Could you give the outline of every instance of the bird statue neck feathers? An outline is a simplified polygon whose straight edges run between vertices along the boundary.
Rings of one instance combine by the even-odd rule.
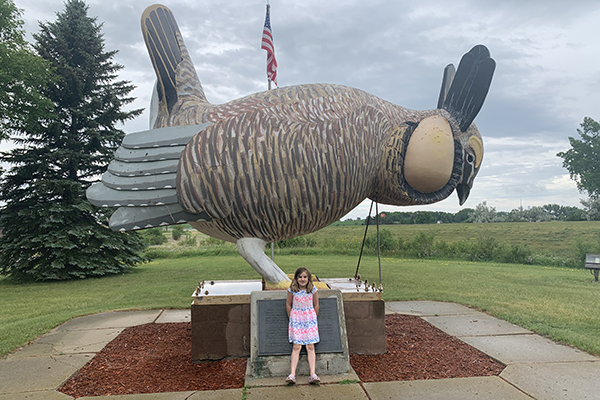
[[[94,205],[118,208],[109,221],[113,230],[133,230],[173,224],[188,223],[205,234],[237,244],[240,254],[269,282],[286,286],[290,282],[283,271],[264,254],[264,244],[314,232],[341,218],[366,198],[386,204],[401,205],[429,204],[445,199],[456,189],[461,206],[466,200],[483,159],[483,143],[478,129],[472,122],[482,106],[492,79],[495,63],[485,46],[477,45],[462,57],[457,71],[450,63],[445,69],[437,109],[422,111],[408,110],[360,90],[339,85],[315,84],[292,86],[250,95],[221,105],[212,105],[207,100],[172,12],[162,4],[147,7],[142,16],[142,31],[157,78],[151,109],[151,130],[127,135],[101,181],[88,188],[87,197]]]

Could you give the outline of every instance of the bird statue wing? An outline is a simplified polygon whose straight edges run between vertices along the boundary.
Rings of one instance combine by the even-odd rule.
[[[117,149],[114,160],[109,164],[107,172],[102,176],[102,182],[93,184],[87,191],[87,196],[91,203],[98,206],[118,208],[111,218],[110,227],[114,230],[126,230],[148,228],[157,226],[182,223],[192,221],[207,221],[211,219],[204,213],[192,214],[184,211],[178,202],[176,190],[176,174],[180,156],[185,146],[194,135],[212,124],[206,123],[201,125],[171,127],[139,132],[126,135],[121,146]]]

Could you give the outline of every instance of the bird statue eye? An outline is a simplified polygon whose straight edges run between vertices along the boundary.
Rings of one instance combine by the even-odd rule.
[[[474,151],[475,155],[475,168],[479,168],[480,165],[483,157],[483,144],[480,138],[476,136],[471,136],[468,141],[469,144],[472,150]],[[469,153],[469,157],[473,157],[473,155]],[[471,159],[468,159],[468,162],[471,163]]]
[[[473,163],[474,161],[474,156],[472,154],[468,154],[467,157],[467,162],[469,163]]]
[[[454,164],[454,141],[451,127],[445,118],[435,115],[421,120],[410,137],[405,156],[404,169],[404,176],[406,181],[413,189],[423,193],[431,193],[442,189],[450,179]]]

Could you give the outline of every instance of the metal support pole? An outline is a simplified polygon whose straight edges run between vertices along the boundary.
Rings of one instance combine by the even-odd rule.
[[[376,213],[377,233],[377,241],[378,253],[379,273],[379,283],[381,287],[382,285],[382,278],[381,267],[380,242],[379,225],[380,221],[379,220],[380,216],[378,210],[378,204],[377,202],[375,203],[376,207]]]
[[[366,226],[362,244],[355,274],[355,279],[358,279],[358,273],[364,247],[365,242],[370,220],[373,205],[373,201],[372,201],[369,212],[368,216],[366,219]]]

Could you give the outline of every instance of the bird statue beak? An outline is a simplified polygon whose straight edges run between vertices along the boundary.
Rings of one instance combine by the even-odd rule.
[[[459,200],[459,205],[461,206],[465,203],[469,196],[471,188],[468,184],[463,183],[459,183],[456,188],[457,193]]]

